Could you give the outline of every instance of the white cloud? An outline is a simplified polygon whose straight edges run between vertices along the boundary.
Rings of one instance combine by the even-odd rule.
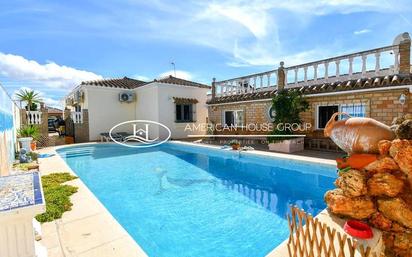
[[[138,80],[149,82],[147,81],[151,81],[152,80],[148,77],[141,75],[135,75],[131,77]]]
[[[193,79],[193,75],[190,73],[186,71],[180,70],[176,70],[176,77],[179,78],[187,80],[191,80]],[[171,76],[175,76],[175,72],[172,70],[164,72],[160,74],[159,74],[158,78],[162,78],[167,77],[171,75]]]
[[[223,0],[215,1],[206,0],[202,1],[186,1],[184,5],[170,12],[166,9],[162,9],[162,18],[154,17],[148,19],[147,27],[155,34],[150,36],[163,39],[196,44],[214,48],[234,59],[227,62],[233,66],[268,65],[276,65],[278,60],[285,56],[291,56],[295,55],[300,57],[309,56],[315,51],[325,55],[320,48],[309,50],[296,50],[285,44],[287,38],[300,28],[305,28],[317,16],[324,16],[334,14],[345,14],[361,12],[399,13],[397,6],[406,6],[406,0],[402,0],[396,5],[389,0],[313,0],[309,1],[305,0],[270,1],[264,0]],[[338,51],[343,48],[339,46],[335,49],[330,49],[331,53]],[[167,3],[165,1],[157,0],[157,2]],[[169,15],[173,18],[163,18]],[[287,19],[289,24],[284,24]]]
[[[353,34],[355,35],[359,35],[369,33],[372,31],[369,29],[361,29],[363,30],[354,31]]]
[[[81,81],[88,80],[102,79],[103,77],[94,73],[62,65],[59,65],[53,62],[48,62],[44,64],[40,64],[33,60],[29,60],[21,56],[11,54],[7,54],[0,52],[0,74],[1,76],[14,81],[18,81],[34,83],[40,83],[50,88],[59,88],[70,89],[80,83]]]

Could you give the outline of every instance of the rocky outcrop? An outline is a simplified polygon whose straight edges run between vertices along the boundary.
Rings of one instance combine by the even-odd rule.
[[[398,139],[391,141],[383,140],[378,143],[379,154],[376,159],[365,166],[359,166],[363,168],[352,169],[344,167],[340,172],[335,184],[338,188],[327,192],[324,198],[331,213],[344,217],[363,220],[384,232],[384,242],[389,256],[404,257],[412,257],[412,142],[411,137],[407,139]],[[358,159],[357,164],[361,163],[360,158],[364,157],[360,155],[357,156],[351,155],[350,158]],[[410,131],[405,128],[400,127],[405,131]]]
[[[401,140],[402,139],[396,139],[391,142],[391,146],[389,150],[389,153],[392,158],[394,158],[400,149],[406,148],[407,147],[411,145],[410,141],[405,139]]]
[[[378,202],[378,208],[381,213],[386,217],[392,220],[397,222],[402,225],[410,229],[412,229],[412,210],[412,206],[408,206],[402,199],[398,198],[390,198],[386,199],[379,199]]]
[[[335,181],[335,185],[341,189],[346,196],[353,197],[361,196],[366,194],[367,190],[365,172],[360,171],[352,169],[346,172],[345,172]]]
[[[400,193],[403,190],[404,182],[403,180],[399,179],[393,175],[389,173],[376,173],[368,180],[367,185],[369,195],[374,196],[385,196],[394,197]]]
[[[398,150],[393,158],[397,163],[402,171],[409,176],[412,176],[412,145],[410,145],[408,146]]]
[[[389,154],[389,150],[391,146],[391,141],[387,140],[381,140],[378,144],[378,146],[379,152],[381,156],[385,156]]]
[[[399,170],[399,167],[396,162],[392,158],[388,157],[383,157],[371,163],[365,167],[365,169],[366,171],[374,173],[379,172],[390,172]]]
[[[345,195],[342,189],[335,189],[328,191],[325,195],[325,200],[328,204],[330,211],[338,215],[347,216],[352,217],[358,219],[365,219],[372,215],[372,214],[376,212],[376,209],[372,200],[368,197],[350,197]]]

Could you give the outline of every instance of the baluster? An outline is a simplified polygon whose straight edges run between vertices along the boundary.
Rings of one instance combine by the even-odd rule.
[[[288,74],[288,69],[284,69],[285,76],[284,80],[285,78],[285,87],[288,83],[288,79],[287,72]]]
[[[260,90],[263,86],[263,75],[261,75],[260,78]]]
[[[268,73],[267,76],[267,83],[268,81],[267,86],[268,87],[270,87],[270,73]]]
[[[294,69],[295,73],[295,82],[293,83],[297,84],[298,82],[298,68],[296,68]]]
[[[399,50],[400,49],[396,48],[392,51],[394,51],[394,72],[395,74],[399,73]]]
[[[253,92],[255,92],[257,87],[257,77],[254,77],[254,81]]]
[[[362,58],[362,75],[365,75],[366,73],[366,67],[367,55],[365,54],[363,54],[361,58]]]
[[[350,78],[353,74],[353,57],[349,57],[349,71],[348,71]]]
[[[304,68],[304,81],[306,84],[307,80],[307,72],[308,68],[306,65]]]
[[[375,70],[376,74],[378,74],[380,70],[380,57],[381,53],[380,52],[376,52],[378,53],[375,53],[375,62],[376,60],[375,66]]]
[[[317,81],[317,74],[318,64],[314,64],[313,68],[314,66],[314,81]]]
[[[324,64],[325,68],[325,72],[324,79],[327,80],[328,78],[328,72],[329,62],[325,62]]]
[[[336,68],[336,78],[339,78],[340,74],[340,60],[336,60],[335,62]]]

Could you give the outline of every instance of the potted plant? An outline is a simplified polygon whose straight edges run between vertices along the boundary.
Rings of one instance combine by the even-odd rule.
[[[272,108],[275,113],[274,122],[274,131],[273,129],[272,134],[280,137],[268,137],[270,151],[286,152],[288,153],[300,151],[304,150],[304,139],[301,137],[288,137],[294,134],[292,123],[294,125],[303,123],[300,117],[300,113],[306,111],[309,107],[309,103],[305,100],[300,92],[296,91],[280,90],[274,97],[272,101]]]
[[[36,149],[36,140],[38,139],[39,135],[39,129],[37,126],[31,125],[27,125],[18,130],[19,143],[20,141],[21,143],[22,148],[24,148],[29,152]]]
[[[232,148],[232,150],[239,150],[240,146],[240,142],[237,140],[231,140],[229,143],[229,144]]]

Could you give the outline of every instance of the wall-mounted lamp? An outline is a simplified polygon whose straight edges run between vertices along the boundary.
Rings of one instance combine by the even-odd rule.
[[[406,95],[405,94],[401,94],[399,98],[399,101],[401,105],[404,105],[406,102]]]

